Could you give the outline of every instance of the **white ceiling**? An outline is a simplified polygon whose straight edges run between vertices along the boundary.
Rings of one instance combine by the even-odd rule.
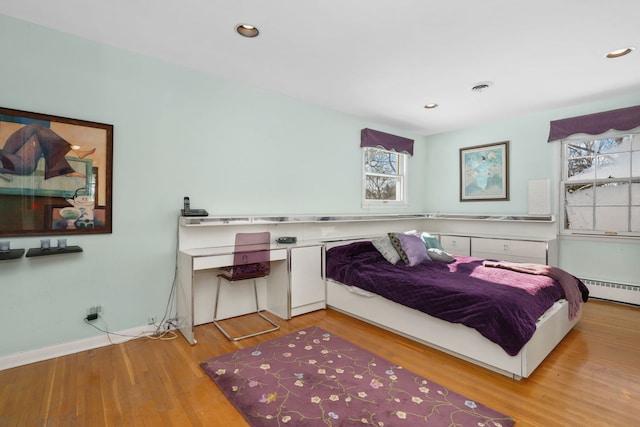
[[[77,36],[255,86],[425,136],[524,114],[569,106],[640,90],[640,1],[636,0],[483,0],[61,0],[0,0],[0,13]],[[242,38],[233,29],[242,22],[258,26],[262,34],[254,39]],[[629,56],[613,60],[603,58],[608,51],[629,46],[639,47]],[[495,86],[481,93],[473,93],[470,88],[482,81],[493,81]],[[434,102],[440,105],[436,110],[426,110],[423,105]]]

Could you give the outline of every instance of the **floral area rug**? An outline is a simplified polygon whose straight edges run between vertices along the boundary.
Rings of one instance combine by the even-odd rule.
[[[204,361],[201,366],[252,426],[396,426],[506,427],[515,425],[513,419],[394,364],[317,327],[312,327],[258,345]]]

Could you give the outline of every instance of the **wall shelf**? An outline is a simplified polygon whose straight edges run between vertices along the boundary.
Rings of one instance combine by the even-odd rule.
[[[552,223],[556,221],[553,215],[483,214],[453,214],[431,213],[414,213],[412,214],[378,214],[346,215],[296,215],[274,216],[237,216],[181,217],[181,224],[188,227],[193,226],[239,225],[262,224],[301,223],[353,222],[424,219],[437,220],[468,220],[502,222],[529,222]]]
[[[21,258],[24,255],[25,249],[10,249],[9,251],[5,252],[0,252],[0,260],[8,260]]]
[[[27,253],[26,257],[33,257],[54,255],[83,252],[82,248],[78,246],[68,246],[62,249],[54,247],[44,250],[40,248],[30,248]]]
[[[516,214],[452,214],[428,213],[424,214],[426,219],[459,220],[492,221],[501,222],[528,222],[551,223],[555,222],[555,217],[552,215],[532,215],[524,214],[520,215]]]
[[[234,216],[216,217],[212,216],[208,217],[181,217],[181,224],[188,227],[193,226],[232,225],[271,224],[294,223],[313,223],[336,222],[352,222],[371,221],[392,220],[415,219],[425,218],[423,214],[365,214],[361,215],[297,215],[275,216]]]

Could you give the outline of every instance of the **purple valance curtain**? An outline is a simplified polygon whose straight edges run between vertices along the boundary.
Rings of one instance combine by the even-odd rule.
[[[620,131],[629,130],[640,126],[640,106],[635,106],[598,113],[563,119],[550,122],[550,132],[548,142],[564,139],[571,135],[579,133],[583,133],[591,135],[598,135],[613,129]]]
[[[414,140],[370,129],[366,128],[361,130],[361,142],[360,147],[367,147],[382,148],[386,150],[413,155],[413,148]]]

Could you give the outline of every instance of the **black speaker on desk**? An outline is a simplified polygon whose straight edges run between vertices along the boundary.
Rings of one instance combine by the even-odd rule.
[[[297,242],[297,238],[296,237],[292,237],[284,236],[276,239],[276,242],[280,244],[294,244]]]

